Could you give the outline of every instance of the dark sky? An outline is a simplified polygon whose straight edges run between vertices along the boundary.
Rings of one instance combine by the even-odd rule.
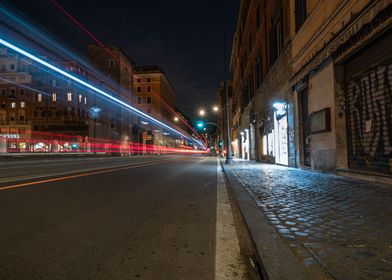
[[[232,38],[234,32],[239,1],[235,0],[121,0],[100,1],[94,0],[59,0],[60,4],[75,17],[101,41],[107,45],[117,46],[125,50],[138,65],[159,65],[164,69],[175,88],[177,93],[177,106],[188,116],[193,117],[198,108],[211,106],[214,102],[219,81],[223,79],[223,34],[227,33],[228,51],[228,57],[230,53]],[[6,0],[7,4],[17,12],[80,53],[86,56],[87,44],[92,41],[48,0]]]

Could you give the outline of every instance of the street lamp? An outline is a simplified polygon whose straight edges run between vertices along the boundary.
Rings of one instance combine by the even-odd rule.
[[[205,116],[205,110],[201,109],[199,112],[200,117],[201,116]]]
[[[98,113],[102,110],[99,108],[94,106],[90,109],[92,113],[93,117],[93,129],[94,145],[94,158],[96,155],[96,121]]]
[[[179,121],[179,118],[178,117],[174,117],[174,121],[177,122]]]
[[[225,96],[225,102],[226,116],[227,136],[227,140],[226,147],[227,145],[226,164],[230,165],[232,162],[231,140],[230,138],[230,121],[229,100],[228,86],[227,75],[228,65],[226,50],[226,34],[224,34],[224,76]]]
[[[219,111],[219,107],[218,106],[214,106],[213,109],[214,112],[218,112]]]

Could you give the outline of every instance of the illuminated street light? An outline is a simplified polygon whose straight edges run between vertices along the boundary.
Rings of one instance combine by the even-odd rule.
[[[90,109],[92,113],[93,119],[93,131],[94,145],[93,150],[94,154],[94,158],[96,155],[96,149],[97,145],[96,136],[96,121],[98,114],[101,110],[101,109],[95,106],[94,106],[90,108]],[[95,102],[96,104],[96,99]]]
[[[174,121],[177,122],[178,122],[179,118],[178,117],[174,117]]]
[[[204,111],[203,109],[199,111],[199,115],[201,116],[205,116],[205,109]]]
[[[213,109],[214,112],[218,112],[219,111],[219,107],[218,106],[214,106]]]

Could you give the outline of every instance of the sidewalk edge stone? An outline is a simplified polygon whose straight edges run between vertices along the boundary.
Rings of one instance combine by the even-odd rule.
[[[228,187],[230,187],[239,206],[242,215],[255,245],[258,256],[261,261],[269,280],[290,280],[309,279],[304,266],[299,260],[290,250],[286,244],[275,230],[261,210],[247,192],[241,183],[234,174],[230,167],[221,162],[221,164],[229,183]]]

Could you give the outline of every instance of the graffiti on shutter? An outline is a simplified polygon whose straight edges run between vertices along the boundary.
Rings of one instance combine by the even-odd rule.
[[[387,174],[392,174],[392,58],[384,61],[376,66],[369,68],[357,75],[352,76],[346,83],[347,104],[347,125],[349,140],[349,162],[350,168],[379,172]]]

